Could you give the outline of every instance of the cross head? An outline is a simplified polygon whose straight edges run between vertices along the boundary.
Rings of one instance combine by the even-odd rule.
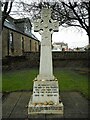
[[[40,30],[44,32],[46,31],[51,33],[51,31],[56,32],[58,32],[59,28],[59,22],[51,19],[51,8],[47,9],[49,8],[43,8],[41,12],[41,19],[35,20],[34,23],[34,30],[35,32],[39,32]]]

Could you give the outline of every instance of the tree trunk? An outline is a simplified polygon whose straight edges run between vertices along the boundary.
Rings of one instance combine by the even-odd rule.
[[[7,15],[2,12],[2,31],[3,29],[4,24],[6,17],[7,19]]]
[[[89,43],[90,45],[90,27],[89,29],[89,36],[88,34]]]
[[[2,13],[2,30],[4,25],[5,20],[8,16],[11,11],[13,2],[10,2],[10,6],[9,7],[9,2],[5,2],[4,11]]]
[[[89,20],[88,18],[89,26],[88,31],[89,43],[90,45],[90,0],[89,2]]]

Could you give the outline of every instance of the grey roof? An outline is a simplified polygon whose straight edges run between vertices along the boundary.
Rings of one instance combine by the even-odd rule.
[[[15,23],[7,19],[6,19],[4,23],[4,27],[6,27],[20,33],[32,38],[38,41],[39,41],[36,36],[32,34],[32,33],[28,31],[24,32],[19,29],[15,24]]]
[[[38,40],[36,36],[30,32],[28,31],[26,31],[25,34],[28,34],[26,35],[30,36],[35,39]]]
[[[17,29],[15,25],[6,19],[4,23],[4,26],[14,30],[17,31],[18,30],[19,31],[18,27]]]
[[[56,45],[67,45],[67,43],[61,42],[54,42],[53,45],[55,44]]]
[[[29,18],[24,18],[20,19],[15,19],[15,23],[19,23],[27,21],[29,21],[30,25],[32,26],[31,22]]]

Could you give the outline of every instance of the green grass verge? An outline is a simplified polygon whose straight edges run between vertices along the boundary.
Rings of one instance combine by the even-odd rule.
[[[78,91],[83,94],[87,99],[88,97],[88,76],[86,75],[82,75],[70,70],[63,70],[55,72],[55,76],[57,76],[59,83],[60,90],[63,92],[64,91]]]
[[[31,70],[20,70],[9,72],[11,71],[7,72],[4,72],[2,75],[2,91],[4,92],[8,92],[22,90],[32,90],[33,86],[33,81],[36,76],[37,76],[38,72],[38,70],[33,69]],[[54,74],[58,79],[60,91],[78,91],[82,93],[87,99],[88,97],[88,76],[86,75],[82,75],[75,72],[67,69],[68,70],[63,70],[64,69],[60,70],[55,70]]]
[[[7,72],[6,72],[2,74],[2,91],[7,92],[21,90],[32,90],[33,85],[33,81],[35,77],[37,74],[37,70],[16,70],[18,71],[9,72],[11,71]]]

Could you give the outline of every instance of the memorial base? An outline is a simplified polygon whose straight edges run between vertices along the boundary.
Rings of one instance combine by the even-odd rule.
[[[30,99],[28,107],[28,114],[32,114],[30,115],[35,114],[56,114],[54,115],[58,114],[62,116],[63,116],[64,111],[64,107],[61,101],[58,105],[53,104],[55,105],[40,105],[42,104],[33,105],[32,100],[33,99]]]
[[[29,102],[28,109],[28,114],[58,114],[63,115],[63,105],[60,98],[59,91],[58,81],[54,76],[54,79],[52,80],[46,80],[42,79],[44,80],[38,80],[36,77],[34,80],[33,89],[33,93]]]

